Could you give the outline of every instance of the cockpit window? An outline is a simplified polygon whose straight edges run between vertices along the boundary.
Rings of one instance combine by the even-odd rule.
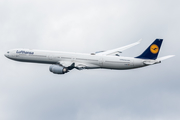
[[[6,52],[9,53],[9,52],[10,51]]]

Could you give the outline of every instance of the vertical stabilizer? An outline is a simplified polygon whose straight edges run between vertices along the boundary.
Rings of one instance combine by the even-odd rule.
[[[161,46],[161,45],[163,41],[163,39],[156,39],[142,54],[139,56],[135,58],[146,59],[153,59],[153,60],[157,59]]]

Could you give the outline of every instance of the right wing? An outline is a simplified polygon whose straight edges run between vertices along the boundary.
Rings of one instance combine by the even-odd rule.
[[[96,55],[117,55],[123,51],[132,47],[139,44],[140,43],[142,39],[140,40],[139,41],[129,45],[122,47],[110,50],[106,51],[103,51],[99,53],[96,53]]]

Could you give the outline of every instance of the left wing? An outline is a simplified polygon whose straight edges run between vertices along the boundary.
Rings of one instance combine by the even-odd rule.
[[[81,63],[77,62],[65,61],[60,61],[57,63],[61,66],[68,68],[68,70],[71,70],[75,68],[79,70],[87,69],[91,69],[100,68],[100,66],[88,63]]]
[[[101,51],[103,52],[96,53],[96,55],[119,55],[120,52],[121,54],[121,52],[134,46],[139,44],[140,43],[142,39],[139,40],[139,41],[129,45],[122,47],[110,50],[106,51]]]

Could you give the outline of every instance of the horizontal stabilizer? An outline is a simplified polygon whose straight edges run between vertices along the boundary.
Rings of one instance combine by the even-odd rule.
[[[157,60],[147,60],[143,62],[145,65],[151,65],[161,63],[161,61]]]
[[[176,55],[171,55],[163,57],[156,59],[160,61],[168,59],[175,56]]]

